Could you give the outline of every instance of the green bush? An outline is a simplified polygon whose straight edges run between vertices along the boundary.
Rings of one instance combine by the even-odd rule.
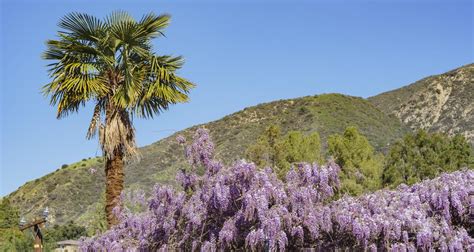
[[[83,236],[87,236],[86,228],[78,225],[73,222],[74,221],[70,221],[64,225],[55,225],[52,227],[44,229],[44,237],[45,247],[48,249],[53,249],[56,247],[56,243],[60,241],[67,240],[76,240]]]
[[[305,114],[309,112],[309,110],[306,106],[302,106],[301,108],[300,106],[298,113],[301,115]]]
[[[441,133],[428,133],[421,130],[412,134],[408,134],[401,140],[395,143],[389,150],[384,167],[383,184],[390,187],[395,187],[402,183],[408,184],[412,184],[428,178],[433,178],[437,176],[442,172],[451,172],[461,169],[465,167],[472,168],[474,164],[473,152],[472,148],[467,141],[462,135],[458,135],[451,137]]]
[[[19,230],[19,225],[20,217],[18,209],[17,209],[11,205],[9,199],[5,198],[6,199],[1,199],[0,206],[0,251],[30,251],[33,247],[33,241],[31,237],[28,233],[24,233]]]

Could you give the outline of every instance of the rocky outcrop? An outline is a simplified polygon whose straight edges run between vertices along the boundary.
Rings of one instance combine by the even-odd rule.
[[[468,138],[472,145],[474,142],[474,64],[470,64],[440,75],[428,77],[408,86],[369,98],[372,103],[384,112],[394,115],[411,128],[414,129],[425,129],[431,131],[445,132],[451,135],[457,134],[461,134]]]

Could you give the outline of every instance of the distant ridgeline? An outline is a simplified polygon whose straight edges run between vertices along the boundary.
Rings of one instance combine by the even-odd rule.
[[[365,137],[376,153],[388,153],[391,145],[414,129],[422,128],[432,131],[442,130],[450,134],[461,133],[473,142],[474,131],[473,104],[474,91],[473,82],[473,65],[469,65],[444,74],[427,78],[406,87],[366,99],[338,94],[326,94],[271,102],[247,108],[218,120],[189,128],[140,149],[142,157],[140,162],[129,164],[126,168],[126,189],[140,188],[148,191],[156,182],[176,186],[175,177],[177,169],[187,166],[182,154],[183,150],[174,139],[179,134],[189,137],[200,126],[208,129],[215,144],[218,157],[229,162],[245,157],[245,152],[270,125],[278,126],[283,136],[292,131],[299,131],[306,135],[315,132],[319,133],[323,155],[327,154],[329,136],[335,134],[343,134],[347,127],[354,126]],[[27,183],[7,196],[12,204],[20,209],[21,214],[30,217],[40,212],[48,206],[53,217],[52,222],[63,224],[71,220],[89,226],[98,224],[103,202],[101,194],[104,190],[104,180],[103,162],[101,158],[96,157],[83,160],[74,164],[64,165],[52,173]],[[92,175],[90,171],[92,168],[98,171]]]
[[[470,64],[442,74],[431,76],[418,81],[410,85],[372,97],[368,98],[370,102],[387,114],[395,116],[412,129],[423,129],[435,132],[444,132],[450,135],[459,134],[464,135],[474,146],[474,64]]]

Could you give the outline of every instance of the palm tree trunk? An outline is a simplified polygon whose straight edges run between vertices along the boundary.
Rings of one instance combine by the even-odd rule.
[[[113,210],[120,202],[120,196],[123,189],[124,179],[124,165],[123,154],[121,150],[116,150],[112,158],[107,158],[105,166],[106,184],[106,207],[105,207],[108,226],[109,228],[117,224],[118,224],[118,219]]]

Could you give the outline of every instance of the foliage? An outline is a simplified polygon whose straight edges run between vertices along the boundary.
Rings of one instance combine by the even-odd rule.
[[[0,205],[0,251],[30,251],[33,247],[33,235],[29,229],[22,232],[19,229],[20,216],[18,210],[12,207],[8,199],[3,199]],[[53,250],[56,246],[56,242],[71,239],[77,239],[83,236],[87,235],[85,228],[77,225],[71,221],[65,225],[55,225],[52,227],[42,227],[44,247],[47,250]]]
[[[78,225],[71,221],[64,225],[55,225],[51,227],[44,229],[44,237],[45,247],[51,248],[51,249],[56,247],[56,243],[60,241],[67,240],[76,240],[82,237],[87,235],[86,228]]]
[[[58,40],[47,40],[48,48],[43,55],[45,59],[53,61],[49,66],[51,82],[43,87],[44,94],[50,96],[52,105],[57,105],[57,114],[58,118],[66,116],[70,113],[75,112],[89,101],[94,101],[95,105],[94,111],[87,135],[90,139],[100,130],[100,141],[104,154],[109,158],[113,156],[117,148],[121,148],[125,156],[136,154],[134,132],[132,125],[131,117],[138,117],[149,118],[165,110],[172,104],[186,102],[188,98],[187,93],[194,85],[176,74],[176,70],[181,68],[183,61],[181,57],[163,56],[154,53],[151,41],[163,35],[163,29],[168,26],[171,18],[167,15],[156,15],[152,13],[143,16],[141,20],[137,21],[126,12],[119,11],[113,13],[103,20],[87,14],[79,13],[70,13],[60,20],[58,25],[63,30],[58,32]],[[107,120],[101,121],[104,114]]]
[[[353,97],[336,94],[325,94],[271,102],[248,108],[227,116],[221,119],[202,125],[209,129],[215,144],[216,156],[227,165],[240,158],[245,157],[245,149],[256,141],[268,125],[278,125],[284,135],[291,131],[312,132],[319,132],[324,150],[328,135],[343,132],[347,124],[356,125],[362,134],[366,136],[374,148],[378,150],[394,140],[402,137],[405,131],[396,118],[388,117],[362,98]],[[102,199],[97,196],[103,194],[105,181],[103,166],[103,158],[94,158],[87,161],[87,167],[81,167],[81,162],[75,163],[70,163],[68,167],[42,177],[36,182],[30,181],[8,196],[13,204],[24,212],[27,219],[39,214],[47,205],[55,218],[57,224],[64,224],[71,220],[86,225],[81,216],[91,215],[92,207]],[[175,141],[176,135],[180,134],[190,138],[197,127],[192,127],[140,149],[141,158],[139,162],[129,162],[125,168],[125,189],[137,186],[150,193],[154,184],[159,183],[175,187],[179,186],[175,180],[176,172],[186,165],[186,161],[180,148]],[[98,171],[92,176],[89,171],[92,167]],[[302,107],[307,108],[305,114],[299,113]]]
[[[246,154],[247,159],[253,162],[259,167],[274,167],[274,169],[278,169],[280,171],[284,171],[288,165],[285,160],[286,152],[283,139],[282,140],[281,132],[280,128],[274,125],[268,127],[258,139],[256,143],[252,145],[247,149]]]
[[[9,199],[0,199],[0,251],[27,251],[31,249],[33,245],[33,239],[19,230],[20,215],[17,209],[11,205]]]
[[[10,200],[7,198],[0,200],[0,229],[3,229],[15,227],[19,225],[20,216],[19,215],[18,209],[17,209],[11,205]]]
[[[80,223],[86,227],[87,236],[92,236],[104,232],[107,228],[106,218],[105,213],[105,195],[103,192],[99,201],[89,206],[84,214],[83,214],[77,219],[77,223]]]
[[[28,231],[21,232],[18,228],[10,228],[6,229],[0,229],[0,252],[14,252],[19,251],[17,252],[30,251],[33,247],[33,235]]]
[[[359,195],[365,192],[370,192],[381,188],[381,180],[382,172],[383,156],[375,154],[374,149],[363,135],[360,134],[356,127],[351,126],[347,128],[342,135],[336,134],[329,137],[328,142],[328,153],[334,158],[336,163],[341,167],[341,192],[350,194],[351,195]]]
[[[166,186],[155,186],[152,196],[149,200],[147,211],[135,215],[128,209],[119,209],[122,223],[100,236],[85,241],[82,249],[88,250],[135,248],[146,250],[167,249],[202,250],[229,249],[246,247],[253,250],[259,250],[267,246],[272,250],[302,243],[304,229],[313,230],[313,223],[319,216],[311,211],[316,204],[320,204],[333,195],[333,188],[338,182],[337,177],[338,167],[334,164],[321,166],[302,163],[288,173],[286,185],[280,181],[271,169],[257,170],[254,164],[240,161],[227,168],[214,158],[214,146],[210,141],[206,130],[200,128],[196,133],[194,142],[185,148],[192,170],[182,170],[178,177],[184,189],[192,193],[188,194],[177,192]],[[205,174],[199,177],[195,172],[200,167],[205,167]]]
[[[129,249],[165,251],[169,250],[210,251],[244,249],[258,251],[267,248],[271,251],[294,250],[311,247],[322,251],[340,249],[365,250],[413,251],[420,250],[460,251],[473,249],[474,241],[466,229],[471,225],[469,213],[472,202],[469,195],[474,195],[474,171],[466,170],[442,175],[436,179],[424,181],[411,187],[402,184],[396,191],[383,190],[356,198],[346,197],[334,202],[328,202],[338,184],[338,166],[334,162],[324,166],[301,163],[288,173],[286,182],[280,181],[270,169],[258,170],[254,164],[241,161],[227,167],[213,158],[214,147],[205,130],[201,129],[196,132],[194,143],[186,147],[186,156],[193,169],[183,170],[178,177],[184,187],[193,193],[178,192],[166,186],[155,186],[152,194],[145,205],[141,194],[136,201],[129,197],[133,204],[144,204],[146,211],[135,213],[126,208],[117,208],[122,223],[101,235],[83,241],[82,249],[86,251],[97,250],[116,250]],[[193,172],[201,166],[205,167],[205,175],[199,176]]]
[[[290,131],[284,138],[281,134],[281,131],[279,127],[271,124],[258,139],[256,143],[252,145],[250,145],[246,151],[246,158],[254,163],[259,167],[271,167],[276,170],[277,175],[280,179],[284,179],[292,164],[295,164],[299,162],[307,162],[311,163],[315,162],[322,163],[321,152],[321,146],[319,134],[314,132],[307,136],[303,135],[303,133],[299,131]]]
[[[417,133],[407,134],[402,140],[398,141],[391,147],[384,166],[383,184],[393,187],[401,183],[412,184],[427,178],[433,178],[443,172],[449,172],[459,170],[464,167],[473,167],[474,163],[474,155],[471,147],[464,137],[460,135],[450,137],[441,133],[428,133],[420,129]]]
[[[322,163],[323,161],[321,154],[321,143],[319,134],[316,131],[306,136],[299,131],[292,131],[287,134],[284,144],[286,153],[286,159],[288,163],[293,164],[300,162],[307,162],[314,163],[312,162]]]
[[[44,86],[44,93],[51,96],[51,103],[58,106],[58,118],[66,116],[71,112],[75,112],[88,101],[92,100],[96,103],[93,116],[88,131],[88,137],[92,137],[101,128],[100,140],[104,153],[109,157],[113,156],[115,150],[119,147],[123,149],[125,155],[132,155],[135,151],[135,147],[133,129],[131,125],[130,116],[145,117],[151,117],[173,104],[187,101],[187,93],[194,85],[174,73],[183,65],[181,57],[161,56],[154,54],[150,40],[163,35],[162,31],[169,23],[170,17],[166,15],[158,16],[152,13],[146,15],[138,22],[126,12],[114,12],[103,21],[87,14],[73,13],[66,15],[58,24],[64,30],[58,32],[59,39],[46,41],[48,48],[43,57],[54,62],[49,65],[52,82]],[[107,123],[101,121],[102,113],[109,117]],[[108,135],[102,135],[106,130]]]
[[[168,25],[171,18],[167,15],[156,15],[152,13],[145,15],[138,21],[124,11],[118,11],[111,14],[102,20],[88,14],[71,13],[62,18],[58,24],[61,29],[56,40],[48,40],[44,58],[53,62],[48,65],[52,81],[43,87],[43,93],[50,98],[51,105],[57,106],[57,117],[61,118],[77,111],[88,102],[93,102],[95,106],[86,136],[89,140],[98,134],[100,147],[105,158],[106,182],[106,217],[109,225],[113,225],[118,221],[112,212],[124,187],[124,167],[125,161],[138,156],[133,118],[151,118],[168,109],[171,105],[188,101],[188,93],[194,84],[177,75],[176,71],[183,66],[183,58],[156,54],[153,48],[152,40],[163,35],[163,31]],[[85,162],[81,166],[86,167]]]

